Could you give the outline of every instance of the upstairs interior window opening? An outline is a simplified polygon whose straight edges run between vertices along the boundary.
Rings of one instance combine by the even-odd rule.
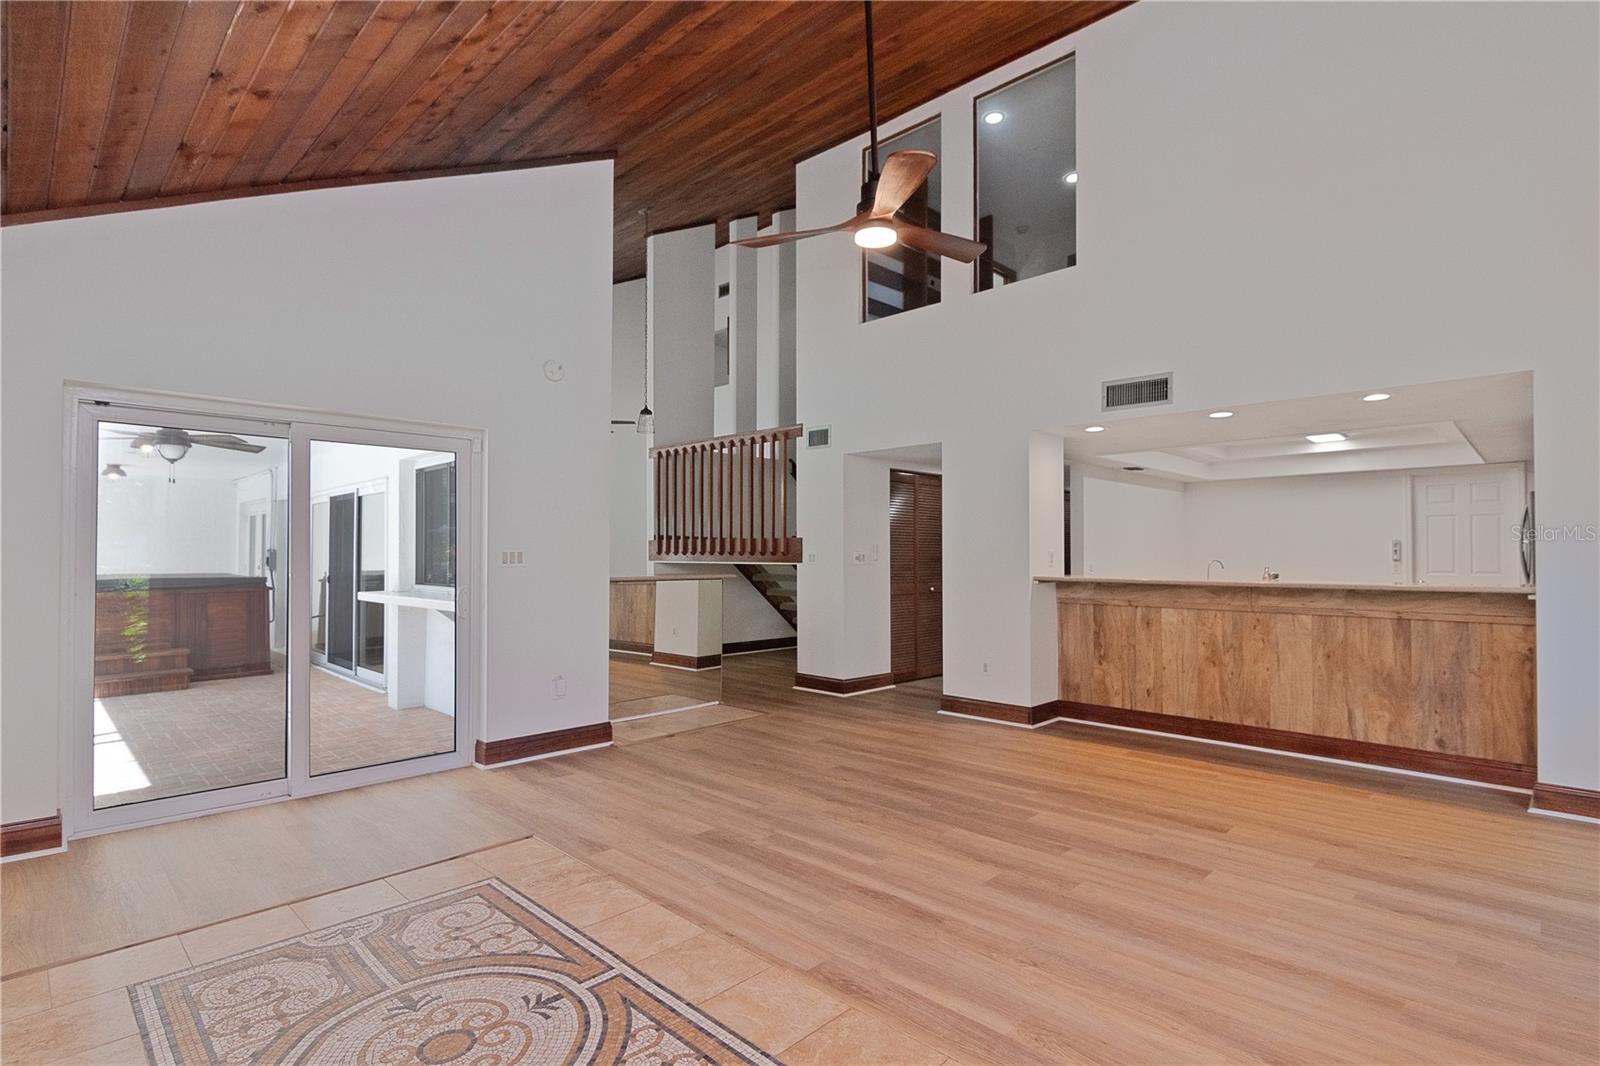
[[[1076,195],[1078,184],[1075,139],[1075,59],[1069,56],[975,99],[977,239],[989,246],[976,264],[976,288],[982,291],[1076,265]]]
[[[941,258],[896,244],[888,249],[863,251],[863,321],[871,321],[939,302],[941,285]],[[937,229],[941,226],[940,195],[941,167],[936,164],[925,183],[899,212],[901,220]],[[940,154],[940,121],[935,118],[880,142],[880,163],[895,151],[916,149]],[[867,178],[871,163],[869,147],[863,153],[863,181]]]

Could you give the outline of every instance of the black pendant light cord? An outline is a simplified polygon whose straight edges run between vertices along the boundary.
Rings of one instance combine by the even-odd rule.
[[[864,0],[865,29],[866,37],[866,67],[871,148],[871,158],[870,177],[875,180],[879,174],[879,154],[877,113],[875,85],[874,43],[872,8],[872,0]]]

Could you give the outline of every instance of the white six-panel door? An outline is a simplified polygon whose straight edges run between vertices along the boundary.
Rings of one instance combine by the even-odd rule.
[[[1516,586],[1523,583],[1518,531],[1525,504],[1525,475],[1521,464],[1494,465],[1412,477],[1413,549],[1415,581],[1422,584],[1464,586]]]

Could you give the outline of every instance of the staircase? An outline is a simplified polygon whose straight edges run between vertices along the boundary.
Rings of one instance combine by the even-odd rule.
[[[736,568],[791,627],[797,627],[797,571],[794,565],[771,565],[737,564]]]

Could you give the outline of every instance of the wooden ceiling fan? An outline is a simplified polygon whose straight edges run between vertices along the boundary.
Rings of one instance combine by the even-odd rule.
[[[917,150],[895,151],[885,160],[880,172],[875,81],[872,0],[864,0],[868,102],[871,145],[868,179],[863,183],[857,215],[830,227],[762,236],[733,242],[744,247],[767,247],[829,233],[850,232],[859,247],[871,249],[888,248],[898,243],[917,250],[970,263],[976,260],[986,249],[987,245],[897,218],[898,213],[924,183],[938,160],[934,153]]]

